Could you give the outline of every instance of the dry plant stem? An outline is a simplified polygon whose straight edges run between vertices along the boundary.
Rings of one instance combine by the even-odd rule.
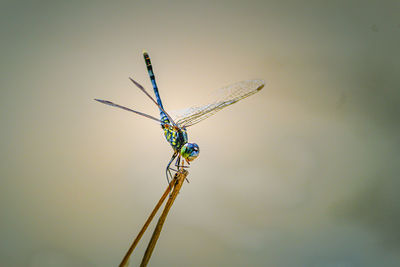
[[[156,214],[158,210],[168,195],[175,182],[174,178],[170,183],[162,196],[153,210],[135,239],[125,255],[119,266],[122,267],[127,266],[129,259],[130,256],[146,230],[148,226]]]
[[[140,266],[143,267],[147,266],[151,256],[161,232],[164,223],[169,211],[173,204],[179,192],[182,185],[185,180],[188,173],[185,169],[181,169],[178,173],[176,173],[174,178],[173,181],[176,181],[173,191],[168,200],[166,204],[162,214],[159,219],[157,224],[150,241],[144,255],[141,263]]]

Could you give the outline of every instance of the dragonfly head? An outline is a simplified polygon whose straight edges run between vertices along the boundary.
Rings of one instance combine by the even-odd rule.
[[[182,146],[180,153],[184,159],[185,158],[188,162],[192,161],[198,157],[200,150],[199,151],[199,146],[195,143],[187,143]]]

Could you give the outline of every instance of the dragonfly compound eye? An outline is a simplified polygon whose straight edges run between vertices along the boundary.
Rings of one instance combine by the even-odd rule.
[[[186,160],[191,161],[192,161],[198,157],[200,151],[198,145],[194,143],[186,143],[186,144],[182,146],[181,150],[181,154]]]

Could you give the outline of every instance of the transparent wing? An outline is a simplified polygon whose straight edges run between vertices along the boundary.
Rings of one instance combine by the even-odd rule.
[[[215,93],[214,99],[216,100],[208,104],[200,106],[191,107],[180,111],[174,112],[176,122],[178,126],[183,127],[188,127],[193,125],[211,116],[222,109],[239,101],[261,90],[265,84],[263,80],[246,80],[218,89]]]
[[[121,109],[129,111],[137,114],[143,116],[161,123],[162,124],[164,123],[160,120],[150,115],[134,110],[131,109],[124,106],[119,105],[107,100],[95,99],[93,99],[99,102],[110,106],[117,107]]]

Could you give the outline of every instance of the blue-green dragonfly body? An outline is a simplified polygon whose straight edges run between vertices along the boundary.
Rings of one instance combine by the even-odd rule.
[[[105,104],[123,109],[151,119],[159,122],[164,132],[165,137],[172,147],[174,152],[166,168],[166,175],[169,183],[168,175],[172,178],[171,170],[178,171],[169,167],[175,158],[176,160],[175,165],[178,169],[184,167],[184,161],[189,163],[199,156],[199,146],[194,143],[189,143],[186,128],[191,126],[207,118],[222,109],[230,105],[259,91],[264,87],[264,80],[250,80],[244,81],[222,88],[217,91],[220,96],[217,100],[213,101],[209,104],[190,108],[183,110],[176,116],[175,120],[166,112],[163,106],[156,82],[150,58],[147,52],[143,52],[144,58],[156,98],[156,100],[138,83],[130,77],[130,80],[158,106],[160,113],[160,120],[152,116],[114,103],[106,100],[94,99]],[[181,166],[181,157],[184,159]]]
[[[161,121],[161,126],[164,131],[165,136],[167,140],[176,152],[180,151],[183,145],[185,145],[188,141],[186,129],[185,127],[174,127],[174,123],[171,122],[168,116],[164,110],[163,106],[156,82],[155,77],[149,55],[145,51],[143,54],[148,72],[153,88],[159,108]]]

